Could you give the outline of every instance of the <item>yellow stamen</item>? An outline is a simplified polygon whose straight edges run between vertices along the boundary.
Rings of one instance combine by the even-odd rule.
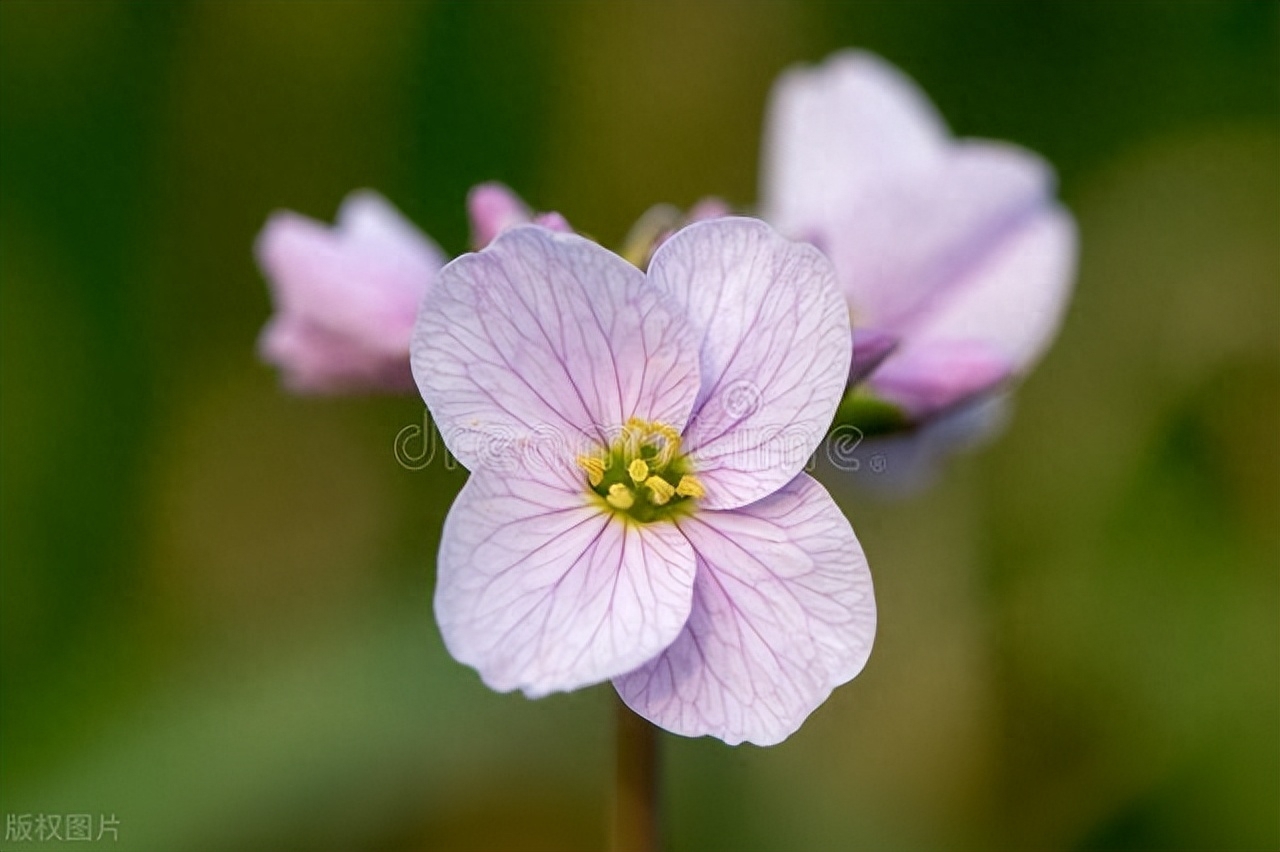
[[[669,204],[660,204],[646,210],[632,227],[625,239],[620,255],[635,266],[643,270],[650,255],[659,237],[666,233],[675,231],[679,226],[683,216],[680,210]]]
[[[577,465],[586,472],[590,483],[593,487],[601,484],[605,471],[605,467],[604,460],[597,457],[583,455],[577,457]]]
[[[634,503],[634,496],[632,491],[628,487],[621,483],[614,483],[610,488],[606,500],[610,505],[617,509],[624,511],[631,508]]]
[[[656,430],[657,435],[663,439],[655,461],[661,466],[665,466],[679,453],[681,442],[681,436],[675,429],[664,424],[658,424]]]
[[[651,476],[644,483],[649,489],[652,495],[651,500],[654,505],[660,506],[666,504],[675,493],[675,488],[666,481],[659,477],[655,476]]]
[[[700,498],[705,495],[704,489],[700,482],[692,475],[683,475],[675,489],[675,493],[681,496]]]
[[[642,459],[636,458],[628,465],[628,472],[632,480],[637,484],[642,484],[649,476],[649,468],[646,462]]]
[[[635,417],[627,419],[622,430],[622,439],[627,449],[632,452],[638,450],[639,443],[648,430],[648,424],[644,421]]]

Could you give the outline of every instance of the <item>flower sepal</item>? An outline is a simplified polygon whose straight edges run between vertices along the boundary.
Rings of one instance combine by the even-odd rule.
[[[905,411],[897,405],[878,396],[866,387],[858,386],[847,391],[836,412],[833,429],[856,428],[863,437],[873,437],[910,431],[915,426]]]

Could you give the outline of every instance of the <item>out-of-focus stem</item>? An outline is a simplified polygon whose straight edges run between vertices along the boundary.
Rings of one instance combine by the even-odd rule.
[[[655,727],[631,710],[615,695],[616,737],[616,758],[611,852],[659,852],[661,846],[659,830],[659,780],[658,735]]]

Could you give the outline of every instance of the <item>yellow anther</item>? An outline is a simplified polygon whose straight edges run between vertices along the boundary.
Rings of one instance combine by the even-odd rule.
[[[602,481],[605,470],[604,460],[597,457],[583,455],[577,457],[577,465],[586,472],[589,481],[592,486],[598,486]]]
[[[655,431],[656,435],[662,439],[656,458],[659,465],[664,466],[670,462],[679,452],[681,444],[681,436],[675,429],[664,424],[657,424]]]
[[[605,499],[612,506],[617,509],[625,511],[633,506],[634,502],[634,494],[627,486],[621,483],[615,483],[609,487],[609,492]]]
[[[637,417],[631,417],[623,424],[623,437],[630,439],[638,439],[644,435],[648,430],[649,423]]]
[[[654,505],[660,506],[666,504],[676,492],[675,488],[662,478],[655,476],[651,476],[644,483],[651,493],[651,500]]]
[[[683,475],[675,489],[675,493],[681,496],[697,498],[703,497],[705,493],[704,489],[700,482],[692,475]]]
[[[605,451],[577,456],[577,465],[585,472],[590,484],[589,493],[603,498],[610,509],[644,523],[670,519],[693,506],[681,506],[682,499],[703,497],[703,485],[691,474],[682,474],[690,469],[681,455],[681,433],[665,423],[632,417],[625,421]]]
[[[619,439],[619,447],[625,455],[632,456],[638,455],[644,445],[653,446],[656,452],[652,461],[659,467],[666,465],[679,453],[681,440],[680,433],[669,425],[658,422],[652,422],[633,417],[624,422]]]

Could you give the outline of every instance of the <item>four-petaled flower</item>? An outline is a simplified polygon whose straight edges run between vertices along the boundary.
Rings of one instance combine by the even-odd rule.
[[[259,340],[264,359],[281,367],[287,387],[300,392],[409,391],[415,379],[450,449],[473,473],[446,521],[438,568],[436,613],[449,650],[495,689],[537,696],[611,680],[629,707],[672,732],[765,744],[781,741],[867,661],[876,613],[865,559],[850,526],[822,487],[801,470],[839,408],[842,424],[900,435],[883,442],[875,456],[898,482],[919,480],[939,454],[987,432],[1002,412],[1002,391],[1031,368],[1056,332],[1069,295],[1076,255],[1075,223],[1055,199],[1052,172],[1036,155],[1005,144],[955,140],[923,93],[896,69],[868,54],[845,51],[816,70],[791,70],[774,89],[766,131],[761,214],[787,237],[759,221],[727,217],[728,207],[712,199],[686,214],[660,206],[640,219],[620,257],[577,235],[558,213],[536,213],[502,184],[479,184],[467,198],[474,253],[447,264],[439,248],[373,192],[355,193],[344,202],[333,229],[287,211],[272,216],[257,242],[277,311]]]
[[[723,218],[688,226],[661,245],[644,272],[589,240],[533,226],[510,229],[485,249],[447,264],[424,301],[411,345],[414,376],[448,446],[472,474],[448,515],[439,554],[435,610],[447,647],[457,659],[476,668],[489,687],[536,697],[612,679],[623,700],[640,715],[675,733],[770,745],[788,737],[833,689],[862,670],[872,643],[876,616],[869,572],[854,531],[825,490],[802,470],[830,423],[845,387],[851,351],[847,310],[829,261],[813,247],[789,241],[758,220]]]
[[[1076,254],[1075,226],[1069,214],[1054,200],[1054,176],[1046,163],[1028,151],[1003,143],[954,139],[927,97],[904,74],[873,55],[849,50],[835,55],[819,68],[790,70],[775,85],[766,126],[761,195],[762,215],[789,236],[814,242],[832,259],[856,327],[853,384],[865,378],[865,391],[896,406],[911,423],[925,422],[999,389],[1031,368],[1056,333],[1070,293]]]

